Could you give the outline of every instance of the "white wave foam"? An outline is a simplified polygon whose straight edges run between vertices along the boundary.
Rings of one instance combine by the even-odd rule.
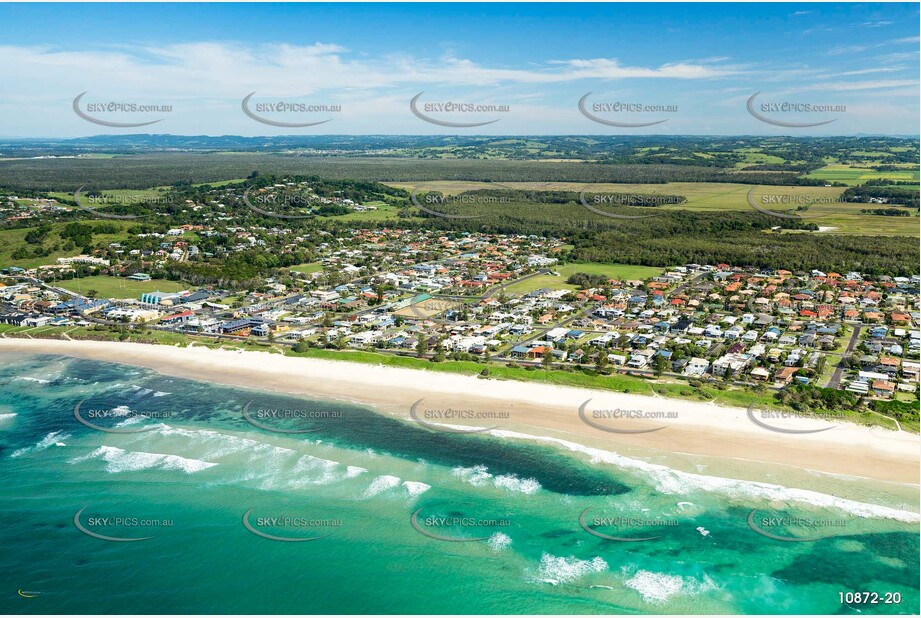
[[[50,383],[50,380],[32,377],[30,376],[20,376],[12,378],[15,381],[25,381],[38,383],[42,384],[46,384]]]
[[[360,475],[369,471],[365,468],[357,466],[347,466],[346,471],[346,478],[352,478]]]
[[[499,532],[495,532],[488,540],[488,546],[494,551],[500,551],[511,545],[512,541],[511,537],[506,534]]]
[[[292,479],[289,484],[290,487],[301,487],[307,485],[322,485],[329,484],[343,477],[345,473],[336,473],[341,463],[334,461],[320,458],[309,455],[305,455],[297,461],[291,472],[296,478]]]
[[[185,429],[161,424],[158,430],[142,434],[137,434],[139,440],[147,440],[150,436],[185,440],[187,444],[183,448],[187,450],[194,450],[199,457],[213,460],[243,452],[248,454],[255,459],[266,455],[283,457],[293,455],[294,451],[288,448],[275,446],[261,441],[212,430],[196,429]]]
[[[483,465],[478,465],[471,467],[457,467],[452,470],[453,475],[475,487],[481,487],[491,482],[495,487],[506,490],[530,495],[539,492],[542,486],[536,479],[521,479],[514,475],[504,475],[494,476],[487,471],[487,467]]]
[[[71,464],[94,459],[101,459],[107,463],[106,472],[117,473],[152,469],[175,470],[192,473],[207,469],[217,465],[216,463],[180,457],[175,455],[131,451],[109,446],[102,446],[85,456],[79,457],[71,460]]]
[[[710,531],[703,527],[704,526],[700,526],[695,529],[703,536],[706,537],[710,535]]]
[[[145,420],[145,417],[141,415],[133,415],[120,422],[115,425],[116,428],[122,428],[141,423]],[[165,426],[161,424],[161,427]]]
[[[572,557],[558,557],[544,552],[538,570],[538,574],[540,581],[554,584],[571,582],[588,574],[602,572],[608,569],[608,563],[598,555],[590,560],[583,560]]]
[[[452,471],[453,475],[476,487],[486,484],[489,480],[493,478],[492,474],[488,473],[486,466],[482,465],[478,465],[473,467],[455,467]]]
[[[556,438],[537,436],[504,430],[491,430],[489,434],[500,437],[549,443],[561,446],[572,452],[578,452],[588,455],[592,463],[604,463],[641,473],[652,480],[657,491],[661,493],[684,495],[696,490],[722,493],[734,498],[779,501],[794,501],[822,508],[831,508],[860,517],[890,519],[908,523],[918,523],[921,519],[918,513],[882,506],[863,503],[804,489],[790,488],[768,483],[707,476],[675,470],[662,465],[629,458],[616,453],[586,446]]]
[[[429,490],[431,486],[425,483],[412,481],[405,481],[401,484],[407,491],[411,497],[415,497]]]
[[[7,420],[16,416],[17,416],[17,413],[2,413],[4,414],[0,414],[0,421],[2,421]]]
[[[366,473],[367,469],[357,466],[345,466],[340,462],[311,455],[298,456],[295,450],[260,440],[215,430],[183,428],[160,423],[153,431],[135,434],[124,438],[126,444],[136,451],[148,451],[184,453],[203,461],[225,464],[228,470],[241,471],[231,482],[238,483],[251,483],[263,490],[298,490],[312,486],[336,483]],[[139,418],[142,422],[144,417],[129,417],[122,425]]]
[[[362,497],[367,498],[373,497],[400,484],[401,480],[399,477],[388,475],[381,475],[374,479],[368,488],[367,488]]]
[[[705,576],[703,583],[692,578],[653,572],[644,570],[640,570],[624,582],[626,586],[639,592],[645,602],[653,604],[663,604],[670,598],[678,594],[692,594],[696,595],[717,588],[711,579]]]
[[[53,446],[65,446],[63,440],[69,439],[72,435],[59,431],[55,431],[48,434],[33,446],[19,449],[13,452],[9,457],[16,458],[28,453],[33,452],[41,451]]]
[[[624,582],[626,586],[639,592],[646,603],[660,604],[681,591],[684,586],[684,581],[681,577],[641,570],[632,577]]]
[[[534,479],[521,479],[514,475],[500,475],[495,478],[494,483],[496,487],[515,492],[531,495],[537,493],[541,488],[540,483]]]

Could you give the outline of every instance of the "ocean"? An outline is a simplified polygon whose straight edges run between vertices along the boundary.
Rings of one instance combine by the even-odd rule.
[[[0,610],[8,614],[102,613],[433,614],[915,614],[919,612],[919,506],[904,497],[912,493],[869,481],[812,474],[813,486],[722,478],[712,464],[695,473],[672,468],[658,460],[502,429],[472,434],[433,430],[352,404],[300,398],[168,377],[141,368],[53,355],[0,354]]]

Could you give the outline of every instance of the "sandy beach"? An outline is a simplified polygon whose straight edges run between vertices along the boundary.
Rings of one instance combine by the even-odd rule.
[[[287,357],[263,352],[218,350],[192,346],[187,348],[114,342],[0,339],[0,353],[62,354],[81,358],[123,363],[153,369],[165,375],[303,396],[342,400],[368,405],[382,412],[413,421],[417,421],[498,428],[560,438],[621,453],[643,451],[705,457],[754,467],[765,464],[915,486],[919,485],[919,435],[817,419],[790,418],[765,420],[774,427],[790,430],[832,429],[815,433],[795,434],[769,430],[751,421],[745,409],[643,395],[626,394],[524,382],[490,380],[470,376],[333,361]],[[438,421],[433,410],[464,410],[467,418]]]

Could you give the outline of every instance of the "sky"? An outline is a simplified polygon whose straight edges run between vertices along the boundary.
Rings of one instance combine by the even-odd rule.
[[[75,137],[105,134],[160,133],[191,135],[453,134],[468,135],[622,134],[729,135],[838,135],[869,134],[919,135],[919,7],[918,3],[560,4],[25,4],[0,4],[0,137]],[[135,111],[111,110],[110,102],[146,107]],[[471,109],[445,111],[444,103],[470,104]],[[279,112],[268,105],[282,103],[290,109]]]

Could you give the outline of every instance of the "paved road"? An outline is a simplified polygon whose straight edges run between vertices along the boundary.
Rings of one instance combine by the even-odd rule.
[[[710,273],[705,271],[696,275],[690,279],[680,284],[673,290],[669,294],[669,296],[675,296],[680,294],[688,287],[696,284]]]
[[[826,387],[837,389],[840,384],[845,368],[844,364],[846,359],[852,354],[853,350],[859,342],[861,330],[864,328],[860,325],[854,325],[854,329],[850,340],[844,352]]]

